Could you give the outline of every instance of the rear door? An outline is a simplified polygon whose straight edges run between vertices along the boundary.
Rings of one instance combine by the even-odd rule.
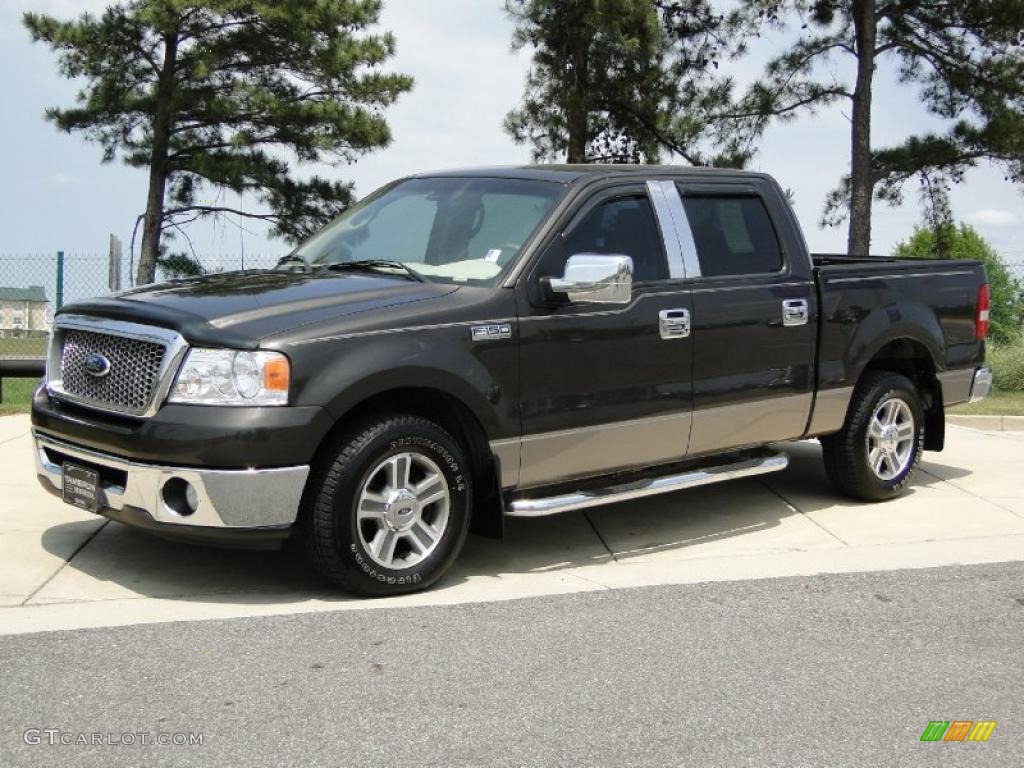
[[[813,368],[816,302],[812,272],[801,237],[795,229],[779,190],[766,180],[754,179],[741,182],[680,182],[676,185],[685,215],[680,234],[691,277],[693,317],[693,389],[694,407],[689,453],[695,455],[798,437],[805,432],[813,397]]]

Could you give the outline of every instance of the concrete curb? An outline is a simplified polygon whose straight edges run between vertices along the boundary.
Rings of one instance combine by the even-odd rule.
[[[1024,431],[1024,416],[982,415],[954,415],[947,415],[947,423],[980,430],[999,431]]]

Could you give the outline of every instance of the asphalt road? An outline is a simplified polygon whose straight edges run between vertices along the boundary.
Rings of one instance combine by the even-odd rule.
[[[633,589],[460,606],[340,612],[59,632],[0,638],[0,766],[66,765],[271,766],[405,765],[986,766],[1024,765],[1024,563]],[[89,746],[25,744],[23,733],[32,727],[69,733],[203,733],[202,746]],[[920,743],[920,734],[931,719],[998,720],[988,743]]]

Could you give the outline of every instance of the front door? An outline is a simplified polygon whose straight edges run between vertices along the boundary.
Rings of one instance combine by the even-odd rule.
[[[693,307],[693,421],[689,452],[695,455],[798,437],[805,432],[812,402],[813,376],[815,294],[810,265],[797,257],[803,245],[785,240],[784,212],[771,207],[783,205],[777,193],[758,182],[739,184],[678,183],[685,214],[681,238],[690,259],[699,262],[699,275],[691,279]]]
[[[691,310],[689,289],[665,253],[679,253],[678,237],[671,222],[665,222],[663,193],[657,182],[649,184],[616,184],[587,196],[567,219],[566,224],[520,281],[517,296],[521,358],[521,406],[522,428],[520,487],[529,487],[618,470],[676,461],[686,454],[691,415],[691,341],[686,321]],[[541,277],[562,277],[568,257],[580,253],[627,255],[634,261],[633,299],[625,305],[546,303],[540,288]]]

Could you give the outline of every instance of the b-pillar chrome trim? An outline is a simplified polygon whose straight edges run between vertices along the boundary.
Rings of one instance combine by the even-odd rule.
[[[669,264],[670,277],[673,279],[701,277],[701,271],[695,243],[682,200],[675,182],[671,180],[649,180],[647,184],[649,195],[653,203],[665,245]]]
[[[521,498],[512,500],[507,506],[506,515],[516,517],[539,517],[631,500],[739,478],[753,476],[783,470],[788,464],[788,456],[781,453],[770,453],[717,466],[695,469],[621,485],[598,489],[577,491],[543,498]]]
[[[686,273],[677,226],[673,220],[665,187],[663,181],[651,180],[646,182],[649,197],[653,205],[666,252],[669,270],[670,279],[682,279],[686,277]]]
[[[242,470],[220,470],[163,466],[139,463],[86,449],[34,431],[34,450],[37,475],[42,486],[54,495],[61,496],[63,487],[63,466],[49,458],[46,448],[89,466],[123,472],[127,481],[122,485],[101,480],[99,494],[100,507],[116,510],[129,508],[145,510],[156,522],[192,526],[227,528],[242,528],[280,526],[294,523],[309,470],[308,466]],[[165,483],[172,478],[181,478],[195,487],[199,504],[196,511],[188,515],[181,515],[170,508],[164,500],[162,491]]]

